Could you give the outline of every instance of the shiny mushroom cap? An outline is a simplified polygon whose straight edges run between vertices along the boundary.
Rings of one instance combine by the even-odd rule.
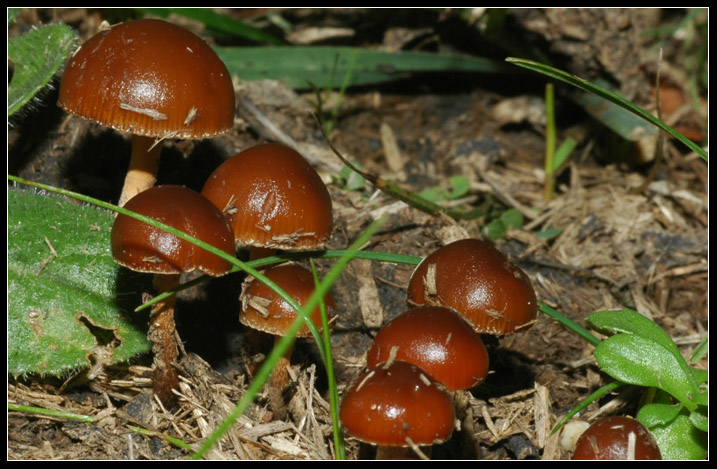
[[[233,84],[227,68],[214,51],[198,36],[172,23],[155,19],[143,19],[115,25],[98,33],[81,46],[68,61],[62,80],[58,103],[66,112],[95,121],[113,129],[147,137],[194,139],[211,137],[229,130],[234,122],[235,100]]]
[[[598,420],[585,430],[578,440],[572,456],[572,460],[662,460],[660,449],[648,429],[641,423],[633,418],[621,416],[611,416]]]
[[[471,388],[482,383],[489,372],[489,357],[482,339],[458,313],[449,308],[426,306],[411,309],[396,317],[381,328],[367,354],[367,366],[373,367],[393,359],[411,363],[421,368],[452,391]]]
[[[111,234],[112,253],[117,263],[135,271],[159,274],[179,274],[197,269],[209,275],[220,276],[230,271],[231,263],[197,246],[170,233],[128,216],[119,214],[114,223]],[[180,230],[229,254],[234,255],[234,247],[231,229],[220,211],[197,192],[181,186],[165,185],[151,188],[137,195],[128,201],[124,208],[149,217]]]
[[[455,412],[451,398],[437,383],[416,366],[405,362],[396,361],[376,367],[370,368],[357,378],[345,394],[340,409],[340,418],[342,427],[345,433],[361,441],[381,446],[409,446],[411,441],[417,445],[430,445],[442,443],[450,438],[454,427]]]
[[[409,281],[407,292],[409,305],[435,305],[449,307],[461,313],[477,332],[498,335],[508,334],[524,330],[532,325],[537,315],[537,300],[535,292],[527,275],[519,268],[510,262],[505,255],[487,243],[476,239],[464,239],[446,245],[427,256],[416,268]]]
[[[268,143],[254,146],[243,151],[222,163],[208,178],[201,193],[224,212],[233,228],[237,247],[251,246],[292,251],[299,251],[323,249],[330,237],[333,224],[332,202],[326,187],[318,174],[299,153],[285,145]]]
[[[245,282],[240,298],[242,309],[240,315],[240,322],[248,327],[278,336],[283,336],[296,318],[297,313],[285,300],[263,283],[250,276]],[[287,263],[267,268],[263,274],[285,291],[301,306],[309,300],[315,289],[315,284],[313,275],[310,271],[295,263]],[[316,307],[311,313],[311,319],[320,331],[321,323],[320,308]],[[333,298],[329,293],[324,300],[330,318],[335,304]],[[307,337],[312,334],[305,323],[297,332],[297,337]]]

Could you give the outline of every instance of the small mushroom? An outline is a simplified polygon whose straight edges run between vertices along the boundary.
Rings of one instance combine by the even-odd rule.
[[[296,318],[298,313],[285,300],[263,283],[250,276],[245,282],[240,298],[242,307],[240,315],[240,322],[249,328],[275,336],[275,343],[283,337]],[[315,289],[313,273],[298,264],[290,262],[268,268],[262,273],[269,279],[280,287],[300,305],[304,305],[309,300]],[[288,368],[293,350],[293,346],[276,365],[270,379],[271,386],[281,391],[289,382]],[[320,308],[316,307],[310,314],[311,319],[321,331],[321,315]],[[328,294],[324,299],[327,313],[330,317],[335,304],[332,296]],[[312,334],[305,323],[297,333],[296,337],[308,337]]]
[[[377,445],[376,459],[405,458],[411,454],[411,448],[420,447],[427,447],[447,441],[451,436],[455,423],[455,412],[451,398],[439,384],[423,371],[414,365],[400,361],[395,361],[375,367],[369,368],[356,379],[344,395],[339,414],[342,428],[347,435],[365,443]],[[428,447],[425,452],[430,452]]]
[[[134,271],[154,274],[154,287],[159,294],[179,285],[181,274],[197,269],[209,275],[220,276],[230,271],[231,263],[170,233],[128,216],[120,214],[115,220],[111,233],[111,244],[113,256],[117,263]],[[225,252],[233,254],[233,238],[231,230],[226,220],[218,209],[198,193],[185,187],[168,185],[153,187],[138,194],[127,202],[125,208],[176,228]],[[174,295],[153,305],[149,319],[148,339],[153,344],[154,362],[154,391],[166,407],[172,407],[176,400],[172,390],[177,387],[178,375],[174,367],[178,356],[174,317]]]
[[[81,46],[67,62],[60,88],[58,105],[67,112],[93,121],[116,130],[133,134],[132,155],[119,203],[122,207],[131,197],[155,184],[162,139],[174,138],[187,139],[201,139],[215,136],[231,129],[234,121],[235,98],[233,84],[227,68],[214,51],[200,38],[187,30],[168,22],[155,19],[144,19],[115,25],[98,33]]]
[[[488,374],[489,366],[489,357],[482,339],[458,313],[448,308],[429,306],[413,308],[401,314],[386,324],[380,329],[367,353],[367,366],[372,367],[394,359],[411,363],[419,367],[452,391],[469,389],[483,382]]]
[[[610,416],[599,420],[590,425],[582,434],[577,441],[572,458],[574,460],[658,460],[662,459],[660,449],[648,429],[641,423],[633,418],[622,416]]]
[[[333,223],[332,202],[326,187],[318,174],[298,152],[284,145],[268,143],[251,147],[226,160],[209,176],[201,193],[224,212],[233,227],[237,248],[251,247],[251,259],[272,253],[276,250],[302,251],[323,249],[330,238]]]
[[[537,315],[537,301],[535,292],[527,275],[519,268],[510,262],[505,255],[487,243],[476,239],[463,239],[446,245],[427,256],[417,267],[410,278],[407,291],[408,303],[412,305],[432,305],[448,307],[460,312],[477,332],[498,335],[509,334],[525,330],[533,324]]]

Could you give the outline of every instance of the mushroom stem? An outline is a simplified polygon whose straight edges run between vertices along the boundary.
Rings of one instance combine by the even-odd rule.
[[[174,366],[177,362],[178,356],[178,348],[176,340],[174,314],[175,296],[173,295],[164,300],[159,302],[152,307],[147,337],[152,344],[154,359],[154,391],[164,406],[169,409],[176,403],[176,397],[172,392],[178,385],[178,373]],[[155,274],[154,279],[154,286],[157,293],[165,292],[179,285],[180,279],[180,274]]]
[[[146,190],[154,186],[156,182],[156,177],[162,145],[157,143],[153,137],[134,135],[132,138],[132,153],[128,170],[125,180],[122,192],[119,199],[118,205],[123,207],[127,201],[137,194]]]
[[[288,368],[289,368],[294,348],[294,342],[292,344],[283,356],[279,358],[271,374],[270,381],[271,386],[282,391],[289,383],[289,377]],[[275,336],[274,344],[276,346],[282,337],[280,336]]]
[[[428,446],[416,447],[420,453],[418,453],[410,446],[389,446],[377,445],[375,460],[395,460],[418,459],[430,459],[432,451],[432,447]]]
[[[252,246],[249,251],[249,260],[251,261],[256,260],[275,255],[277,253],[277,249],[257,246]]]

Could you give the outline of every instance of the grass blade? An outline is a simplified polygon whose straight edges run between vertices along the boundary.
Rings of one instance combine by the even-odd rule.
[[[216,52],[224,62],[232,75],[236,74],[240,79],[248,81],[266,79],[279,80],[296,89],[325,88],[330,85],[332,71],[335,63],[335,76],[345,76],[350,72],[352,86],[375,85],[409,77],[413,74],[429,72],[511,73],[510,68],[506,68],[504,64],[480,57],[410,51],[389,52],[352,47],[306,46],[279,46],[275,47],[216,47]]]
[[[513,64],[545,75],[555,79],[569,84],[607,100],[624,108],[653,124],[666,132],[681,142],[708,162],[708,155],[706,151],[670,126],[648,112],[619,96],[605,89],[569,73],[554,68],[540,63],[525,59],[509,57],[506,61]]]

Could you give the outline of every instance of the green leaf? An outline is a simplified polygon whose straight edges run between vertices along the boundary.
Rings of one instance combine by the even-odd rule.
[[[708,432],[708,422],[707,407],[703,406],[699,406],[695,411],[690,412],[689,418],[693,425],[697,428],[705,432]]]
[[[565,140],[556,151],[553,158],[553,167],[552,169],[554,173],[565,164],[578,142],[573,137],[567,137]]]
[[[494,240],[500,239],[504,234],[507,231],[511,229],[520,229],[524,223],[524,218],[522,214],[518,209],[510,208],[500,214],[498,218],[491,221],[485,226],[484,231],[487,236]]]
[[[587,322],[594,328],[604,333],[628,333],[640,336],[658,343],[674,354],[681,357],[681,355],[678,348],[670,336],[658,325],[650,319],[631,309],[624,309],[620,310],[611,310],[595,312],[587,317]]]
[[[553,227],[547,229],[535,232],[535,234],[539,239],[548,240],[555,238],[562,233],[563,229],[558,227]]]
[[[649,428],[659,425],[667,425],[674,420],[680,413],[684,407],[682,404],[669,404],[655,403],[653,404],[647,404],[640,408],[637,418],[642,423]]]
[[[695,385],[691,373],[685,371],[673,353],[655,341],[633,334],[619,334],[603,340],[595,349],[594,355],[599,365],[603,371],[617,380],[631,384],[648,387],[654,387],[664,390],[684,404],[688,409],[693,410],[698,406],[695,401],[699,396],[699,391]]]
[[[339,177],[340,177],[343,183],[344,188],[350,191],[359,190],[363,188],[365,182],[365,178],[360,174],[355,171],[350,167],[345,165],[339,173]],[[360,163],[356,162],[351,162],[356,168],[361,169]]]
[[[709,345],[708,336],[705,337],[698,345],[695,349],[690,359],[690,364],[695,364],[699,362],[703,358],[707,355],[709,349]]]
[[[643,421],[644,416],[641,409],[636,418],[647,426],[655,439],[660,449],[663,459],[668,460],[702,460],[706,458],[708,454],[708,444],[707,433],[696,427],[691,421],[689,413],[684,407],[677,416],[668,423],[662,425],[658,424],[653,426],[649,424],[650,420]],[[649,408],[646,412],[653,412]]]
[[[8,43],[8,59],[14,63],[15,67],[11,82],[8,87],[8,116],[12,115],[23,107],[45,87],[58,71],[73,48],[76,38],[72,29],[65,25],[59,24],[51,24],[31,31],[19,37],[10,39]]]
[[[670,126],[650,113],[610,91],[564,71],[555,68],[541,63],[525,59],[509,57],[506,61],[521,67],[537,72],[579,88],[619,106],[627,110],[658,127],[680,141],[690,149],[699,155],[706,161],[708,161],[708,155],[706,151]]]
[[[129,315],[128,311],[141,302],[140,293],[147,290],[149,277],[135,275],[127,277],[114,262],[110,250],[109,236],[114,217],[111,213],[91,206],[80,205],[68,199],[10,188],[8,192],[8,372],[14,375],[30,373],[60,375],[72,369],[89,366],[91,353],[100,345],[116,344],[109,361],[114,364],[149,351],[150,347],[146,339],[146,315]]]
[[[701,381],[695,378],[704,373],[691,369],[670,336],[658,325],[650,319],[630,309],[595,312],[588,317],[587,322],[593,327],[603,332],[634,334],[657,343],[673,355],[676,362],[681,368],[691,386],[696,389]],[[695,396],[696,402],[700,402],[700,395]]]
[[[589,114],[595,119],[624,139],[630,141],[636,141],[648,137],[654,137],[657,133],[657,128],[642,118],[620,105],[606,100],[599,96],[591,93],[581,93],[571,95],[573,101],[579,105]],[[596,85],[609,89],[607,82],[601,81],[596,81]]]
[[[332,73],[338,76],[344,76],[351,69],[351,86],[375,85],[409,77],[416,73],[432,72],[511,73],[503,64],[485,58],[450,54],[408,51],[390,52],[351,47],[311,46],[278,46],[276,47],[216,47],[216,51],[231,73],[246,81],[269,79],[282,81],[292,88],[301,89],[324,88],[329,86]]]
[[[168,17],[172,13],[192,19],[202,23],[213,31],[223,33],[227,35],[236,36],[255,41],[270,44],[284,44],[285,41],[262,30],[251,26],[246,23],[225,14],[218,13],[210,9],[202,8],[139,8],[140,11],[153,14],[164,18]]]
[[[452,176],[449,180],[452,188],[450,195],[448,197],[451,199],[457,199],[464,196],[469,192],[470,188],[470,181],[465,176],[461,175]]]

